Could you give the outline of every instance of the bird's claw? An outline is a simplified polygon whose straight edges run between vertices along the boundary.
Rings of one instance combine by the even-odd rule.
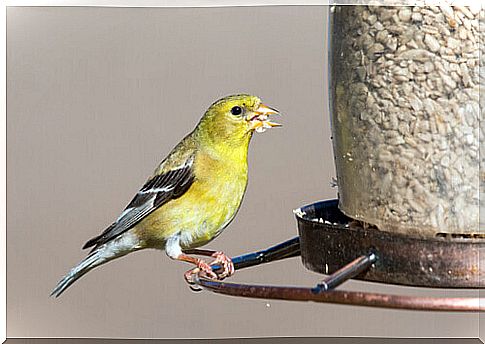
[[[201,272],[205,273],[208,277],[215,279],[216,279],[218,278],[217,274],[213,271],[212,267],[206,262],[200,259],[197,263],[197,267],[187,271],[184,276],[186,280],[189,284],[195,284],[194,278],[193,276]]]
[[[189,285],[190,289],[197,292],[202,291],[201,287],[197,285],[196,281],[196,277],[201,271],[205,273],[208,277],[216,279],[218,278],[217,274],[213,271],[210,265],[203,261],[199,261],[201,262],[198,262],[197,267],[189,270],[185,272],[184,277],[186,281]]]
[[[189,288],[193,291],[202,291],[202,289],[195,281],[197,274],[200,271],[199,268],[194,268],[196,269],[191,269],[185,272],[184,276],[185,280],[189,285]]]
[[[198,271],[195,271],[199,269],[195,268],[189,270],[184,273],[184,277],[187,283],[192,286],[196,284],[195,277],[195,276]]]
[[[194,268],[187,271],[184,275],[184,277],[186,281],[189,285],[189,288],[193,291],[197,292],[202,291],[202,288],[196,284],[195,278],[196,274],[200,271],[198,268]]]
[[[216,259],[209,265],[213,266],[219,264],[222,265],[223,272],[216,275],[218,279],[223,279],[230,276],[234,274],[235,271],[233,262],[232,262],[231,258],[224,254],[223,252],[218,251],[212,254],[212,256]]]
[[[190,288],[194,291],[200,291],[203,289],[198,286],[196,280],[198,274],[202,272],[208,277],[214,279],[221,280],[225,278],[234,274],[234,265],[231,259],[222,252],[217,251],[211,255],[216,259],[209,264],[202,260],[197,260],[196,267],[185,272],[184,277]],[[213,266],[220,265],[222,268],[222,273],[217,273],[213,271]]]

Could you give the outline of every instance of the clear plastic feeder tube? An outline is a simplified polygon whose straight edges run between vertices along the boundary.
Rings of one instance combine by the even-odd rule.
[[[382,230],[425,236],[479,233],[480,184],[485,176],[481,171],[484,159],[479,157],[480,143],[484,139],[483,110],[480,106],[480,82],[485,80],[484,53],[480,61],[480,49],[484,49],[484,10],[479,7],[421,6],[360,6],[332,6],[330,10],[329,43],[330,101],[334,149],[341,210],[350,217],[376,226]]]

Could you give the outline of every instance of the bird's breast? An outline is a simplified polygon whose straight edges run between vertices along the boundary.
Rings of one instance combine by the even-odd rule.
[[[145,222],[142,230],[147,241],[162,242],[172,235],[179,233],[182,248],[188,248],[202,246],[218,236],[222,231],[232,220],[240,207],[247,185],[247,165],[224,163],[217,161],[199,161],[194,172],[195,176],[194,182],[185,194],[178,198],[170,201],[153,213],[150,220]]]
[[[232,221],[240,206],[247,186],[247,166],[238,166],[226,164],[215,163],[210,167],[200,173],[196,174],[196,180],[186,197],[192,200],[187,202],[194,205],[189,205],[190,211],[190,215],[178,224],[181,229],[181,244],[186,247],[195,247],[200,246],[210,241],[219,235],[226,226]]]

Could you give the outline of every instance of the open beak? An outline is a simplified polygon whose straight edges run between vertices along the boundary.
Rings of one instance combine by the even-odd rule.
[[[250,123],[250,129],[259,132],[263,132],[267,129],[274,127],[282,126],[280,124],[270,121],[268,117],[275,114],[280,114],[278,110],[267,106],[261,103],[258,108],[251,114],[246,118]]]

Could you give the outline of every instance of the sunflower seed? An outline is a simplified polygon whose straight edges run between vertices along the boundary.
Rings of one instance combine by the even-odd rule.
[[[342,39],[334,40],[332,50],[345,53],[334,60],[333,69],[339,73],[331,75],[343,91],[341,97],[334,93],[335,105],[334,114],[346,119],[345,123],[333,120],[334,134],[345,138],[346,148],[352,151],[352,164],[337,162],[337,170],[355,185],[361,185],[365,188],[357,192],[350,190],[345,191],[346,185],[340,185],[339,192],[352,194],[341,199],[341,206],[346,212],[386,230],[434,235],[438,230],[454,233],[472,233],[479,230],[478,211],[481,200],[485,209],[485,173],[480,178],[479,171],[485,171],[485,152],[480,152],[480,142],[485,142],[485,121],[480,121],[484,115],[485,97],[479,97],[480,87],[485,87],[485,59],[479,60],[480,56],[485,56],[485,30],[479,30],[480,25],[485,25],[485,10],[479,7],[451,6],[441,3],[440,6],[337,6],[333,16],[339,16],[340,27],[335,28]],[[484,197],[479,198],[480,188]]]

